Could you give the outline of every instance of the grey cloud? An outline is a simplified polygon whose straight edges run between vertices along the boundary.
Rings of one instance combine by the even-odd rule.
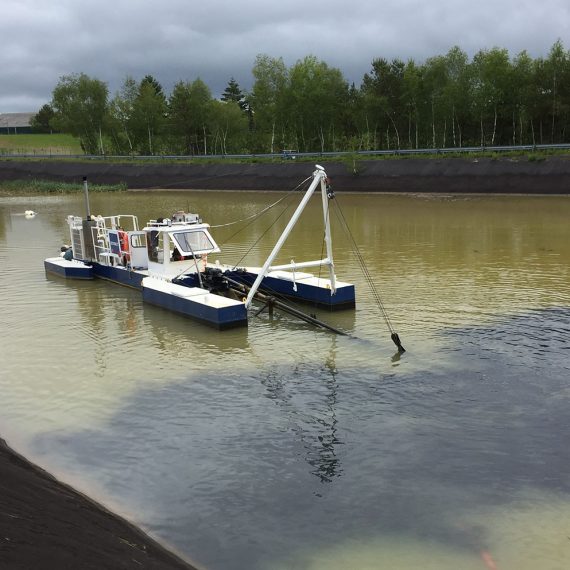
[[[525,48],[534,56],[546,55],[555,40],[568,38],[570,30],[570,6],[566,0],[545,0],[539,3],[529,0],[442,0],[429,4],[420,0],[356,0],[352,2],[333,0],[271,2],[256,0],[245,3],[215,0],[206,3],[184,0],[164,0],[158,3],[145,0],[82,0],[56,0],[49,4],[36,0],[5,0],[0,21],[0,36],[3,40],[0,52],[0,112],[34,110],[50,99],[52,90],[61,75],[83,72],[107,82],[112,94],[118,89],[127,75],[139,78],[147,74],[154,74],[168,92],[176,81],[201,77],[218,96],[233,75],[244,89],[251,86],[251,69],[257,53],[283,58],[288,66],[309,53],[342,70],[347,79],[358,84],[375,57],[423,60],[444,53],[455,44],[471,55],[481,49],[497,46],[507,48],[513,56]]]

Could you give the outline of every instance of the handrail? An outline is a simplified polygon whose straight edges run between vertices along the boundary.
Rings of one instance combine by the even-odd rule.
[[[354,156],[384,156],[450,154],[456,153],[463,154],[469,154],[483,152],[498,152],[529,151],[570,150],[570,143],[556,143],[552,144],[538,144],[499,146],[500,145],[459,147],[446,147],[411,149],[392,149],[370,150],[307,152],[296,152],[294,156],[308,158]],[[172,160],[179,161],[219,159],[226,159],[281,158],[290,161],[291,157],[282,153],[221,154],[191,155],[98,155],[76,154],[44,154],[22,153],[0,153],[0,159],[7,158],[35,158],[61,160],[61,159],[90,160],[146,161],[153,160]]]

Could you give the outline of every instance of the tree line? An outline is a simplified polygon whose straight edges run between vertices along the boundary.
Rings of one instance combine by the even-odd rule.
[[[478,51],[471,60],[459,47],[453,47],[447,54],[430,58],[423,63],[375,58],[359,87],[348,83],[341,71],[310,55],[288,68],[281,59],[258,54],[252,69],[253,83],[251,91],[244,91],[232,77],[220,99],[214,98],[210,89],[201,79],[178,81],[168,96],[158,81],[149,74],[140,81],[127,77],[119,91],[111,99],[106,82],[82,73],[62,77],[54,89],[51,102],[43,106],[32,122],[36,131],[56,130],[77,136],[85,152],[91,154],[184,155],[272,153],[287,149],[303,152],[321,152],[559,143],[568,142],[570,127],[570,54],[558,40],[545,57],[532,58],[525,50],[511,59],[506,49],[498,48]]]

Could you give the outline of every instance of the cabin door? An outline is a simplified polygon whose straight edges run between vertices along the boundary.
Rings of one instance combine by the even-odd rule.
[[[128,231],[131,260],[131,267],[135,269],[148,269],[148,255],[146,241],[146,234],[142,231]]]

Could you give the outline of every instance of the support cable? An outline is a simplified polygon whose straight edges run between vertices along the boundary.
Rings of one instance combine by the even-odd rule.
[[[400,352],[406,352],[401,343],[398,333],[395,331],[381,298],[378,292],[373,279],[361,253],[354,237],[349,227],[345,217],[337,201],[337,207],[335,213],[350,240],[353,251],[358,261],[364,276],[369,286],[373,296],[390,333],[392,340]]]
[[[276,223],[285,213],[290,207],[288,204],[279,214],[275,219],[265,230],[252,245],[242,256],[234,265],[234,270],[238,267],[246,256],[254,249],[261,240]],[[240,231],[242,231],[243,227]]]
[[[259,217],[277,205],[281,202],[289,197],[295,192],[304,184],[311,178],[309,177],[303,181],[299,184],[294,189],[289,192],[284,196],[272,204],[271,204],[262,210],[248,217],[235,221],[224,224],[215,225],[211,225],[210,228],[218,228],[227,227],[246,221],[253,220]],[[249,224],[240,229],[237,233],[229,237],[227,241],[232,238],[248,226]]]
[[[287,205],[263,233],[259,237],[234,265],[234,269],[238,267],[246,256],[250,253],[267,233],[284,214],[289,209],[290,205]],[[302,181],[282,198],[260,212],[259,215],[260,216],[283,201],[289,198],[313,177],[309,177]],[[221,244],[224,245],[231,239],[232,239],[242,231],[251,225],[247,224],[241,228]],[[219,226],[210,226],[214,228]]]

